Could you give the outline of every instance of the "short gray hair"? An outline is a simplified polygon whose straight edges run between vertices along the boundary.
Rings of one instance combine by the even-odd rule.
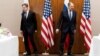
[[[69,1],[68,6],[74,6],[74,5],[71,1],[70,3]]]

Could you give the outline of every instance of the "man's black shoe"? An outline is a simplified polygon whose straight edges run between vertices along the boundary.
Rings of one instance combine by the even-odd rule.
[[[67,53],[69,54],[66,56],[75,56],[71,53]]]

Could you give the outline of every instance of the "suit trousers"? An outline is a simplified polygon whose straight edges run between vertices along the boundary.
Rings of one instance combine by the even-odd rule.
[[[34,35],[33,37],[34,31],[29,32],[26,30],[27,31],[23,31],[24,41],[24,43],[27,54],[31,54],[31,51],[29,46],[29,42],[30,41],[31,44],[34,50],[34,52],[38,52],[37,51],[36,45],[34,41]],[[29,40],[28,42],[28,38]]]
[[[68,31],[64,32],[62,30],[61,34],[60,45],[60,52],[63,53],[64,51],[63,52],[64,48],[64,44],[66,39],[66,35],[69,34],[70,40],[68,48],[68,53],[71,53],[71,51],[74,41],[74,30],[68,29]]]

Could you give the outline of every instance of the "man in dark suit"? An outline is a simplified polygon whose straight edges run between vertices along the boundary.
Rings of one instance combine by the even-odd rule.
[[[31,42],[33,49],[34,47],[34,52],[37,53],[37,50],[36,45],[34,41],[33,35],[37,30],[37,24],[36,17],[35,13],[29,10],[28,4],[22,4],[23,11],[22,14],[21,24],[21,28],[20,29],[22,33],[23,31],[24,41],[25,47],[27,54],[25,55],[31,55],[31,52],[29,47],[28,38],[29,36],[29,41]]]
[[[74,8],[74,4],[70,2],[69,4],[68,2],[68,10],[64,11],[62,11],[61,16],[59,23],[57,27],[58,27],[56,30],[56,32],[59,32],[59,28],[61,30],[61,34],[60,45],[60,55],[63,55],[64,43],[66,39],[66,35],[69,34],[70,40],[69,46],[68,49],[68,55],[71,55],[72,54],[71,51],[74,41],[74,34],[76,30],[76,12],[72,9]]]

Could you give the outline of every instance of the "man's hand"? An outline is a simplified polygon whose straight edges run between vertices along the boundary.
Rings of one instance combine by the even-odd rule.
[[[60,32],[59,31],[59,29],[56,29],[56,33]]]
[[[23,35],[23,31],[20,31],[21,35]]]
[[[34,31],[37,32],[37,30]]]
[[[76,33],[76,29],[75,28],[74,33]]]

